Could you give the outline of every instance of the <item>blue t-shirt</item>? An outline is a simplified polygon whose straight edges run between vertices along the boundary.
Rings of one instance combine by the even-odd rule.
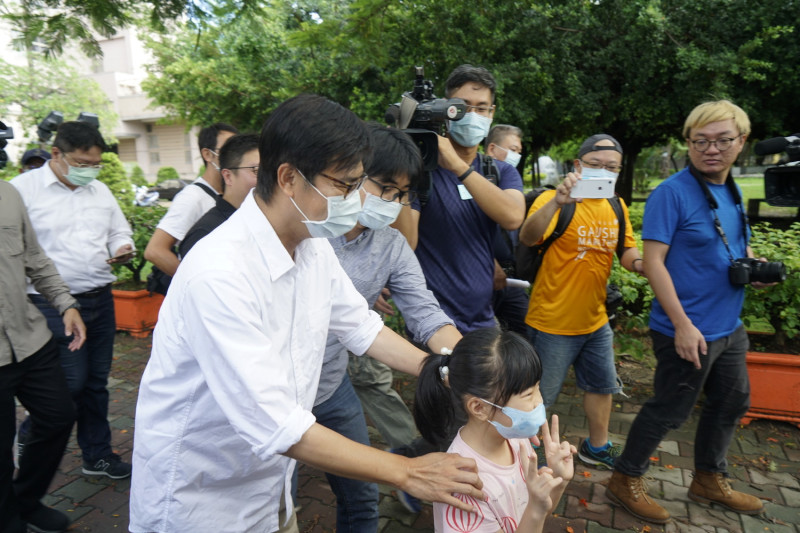
[[[713,214],[700,186],[687,168],[670,177],[654,190],[647,201],[643,220],[642,239],[662,242],[670,246],[665,262],[681,304],[685,312],[707,341],[718,339],[729,335],[741,325],[740,315],[744,299],[744,287],[730,284],[728,274],[731,259],[720,236],[715,229]],[[741,204],[737,204],[727,185],[717,185],[706,182],[718,205],[717,213],[735,259],[745,257],[747,244]],[[658,301],[654,298],[650,318],[650,329],[672,337],[675,333],[674,327]]]
[[[420,211],[417,256],[424,272],[428,287],[434,294],[446,314],[454,320],[458,329],[463,333],[483,327],[493,327],[495,323],[492,306],[494,263],[493,241],[497,230],[497,223],[484,213],[455,174],[438,167],[432,174],[432,190],[424,208],[418,201],[412,206]],[[495,160],[499,172],[498,186],[502,189],[513,189],[522,191],[522,180],[516,169],[507,163]],[[477,156],[472,165],[474,170],[481,172]]]

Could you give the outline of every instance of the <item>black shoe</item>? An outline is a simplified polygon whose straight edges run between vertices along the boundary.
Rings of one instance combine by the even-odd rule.
[[[22,515],[23,520],[27,523],[28,528],[39,533],[60,533],[66,531],[70,524],[69,518],[63,513],[55,509],[47,507],[40,503],[32,512]]]
[[[129,477],[132,469],[131,464],[122,461],[117,454],[112,453],[105,457],[98,460],[93,463],[89,463],[84,460],[82,470],[83,474],[99,476],[104,475],[114,479],[121,479]]]

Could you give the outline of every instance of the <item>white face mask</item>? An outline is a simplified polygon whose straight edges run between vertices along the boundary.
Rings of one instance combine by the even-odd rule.
[[[519,164],[521,158],[521,154],[517,153],[499,145],[494,145],[498,148],[506,152],[504,161],[509,164],[515,167]]]
[[[459,121],[447,121],[448,129],[451,136],[458,144],[464,147],[471,147],[476,146],[488,135],[492,122],[492,118],[481,115],[475,112],[468,112]]]
[[[582,165],[581,168],[581,179],[598,178],[611,179],[616,180],[618,176],[618,173],[612,172],[604,168],[589,168]]]
[[[320,192],[310,181],[305,180],[311,187],[327,201],[327,216],[324,220],[318,221],[310,220],[302,211],[292,197],[290,200],[303,217],[310,235],[315,238],[333,238],[343,235],[352,229],[357,222],[361,208],[360,195],[357,190],[353,191],[346,197],[342,195],[329,197]],[[303,174],[298,170],[304,178]]]
[[[361,211],[358,217],[358,221],[365,227],[376,230],[385,228],[395,221],[403,207],[399,202],[382,200],[380,197],[366,192],[366,197]]]

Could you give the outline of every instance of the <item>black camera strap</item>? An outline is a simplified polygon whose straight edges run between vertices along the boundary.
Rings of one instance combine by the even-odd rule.
[[[713,216],[715,229],[720,236],[729,256],[730,262],[734,264],[735,258],[730,248],[728,239],[717,214],[717,210],[719,206],[718,202],[711,192],[708,186],[704,176],[694,165],[690,165],[689,169],[690,173],[700,185]],[[732,195],[739,211],[742,216],[743,226],[743,238],[746,246],[747,244],[747,230],[749,223],[747,215],[743,207],[743,203],[741,195],[738,190],[731,175],[726,178],[725,183]]]

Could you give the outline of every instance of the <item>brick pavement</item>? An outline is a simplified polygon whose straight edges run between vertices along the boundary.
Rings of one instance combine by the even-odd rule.
[[[697,421],[695,416],[684,427],[670,433],[653,458],[649,483],[650,491],[672,514],[674,520],[662,527],[640,521],[610,503],[603,492],[610,473],[585,467],[577,461],[576,476],[567,489],[553,516],[546,524],[545,532],[600,533],[612,531],[714,533],[750,533],[761,532],[800,533],[800,429],[789,424],[758,420],[739,428],[729,456],[734,487],[757,495],[766,501],[763,516],[746,517],[715,507],[702,506],[687,499],[686,492],[691,480],[694,429]],[[89,478],[80,473],[80,454],[73,436],[45,502],[68,513],[73,521],[71,530],[100,533],[127,531],[129,480],[114,481],[107,478]],[[135,405],[139,381],[149,355],[150,339],[135,339],[121,333],[117,339],[110,386],[111,402],[109,413],[115,451],[129,462],[131,454]],[[300,470],[298,523],[302,533],[321,533],[335,529],[334,498],[322,473],[304,465]],[[623,443],[629,426],[649,390],[649,372],[640,365],[622,359],[619,372],[628,385],[629,398],[616,397],[611,422],[612,440]],[[431,505],[425,505],[418,515],[410,514],[397,501],[389,487],[381,487],[379,533],[401,533],[415,531],[432,531]],[[565,387],[554,409],[560,416],[563,436],[577,446],[586,432],[580,396],[571,380]],[[413,397],[413,379],[399,375],[395,384],[408,401]],[[371,430],[375,446],[384,447],[378,434]],[[25,414],[18,408],[18,419]]]

